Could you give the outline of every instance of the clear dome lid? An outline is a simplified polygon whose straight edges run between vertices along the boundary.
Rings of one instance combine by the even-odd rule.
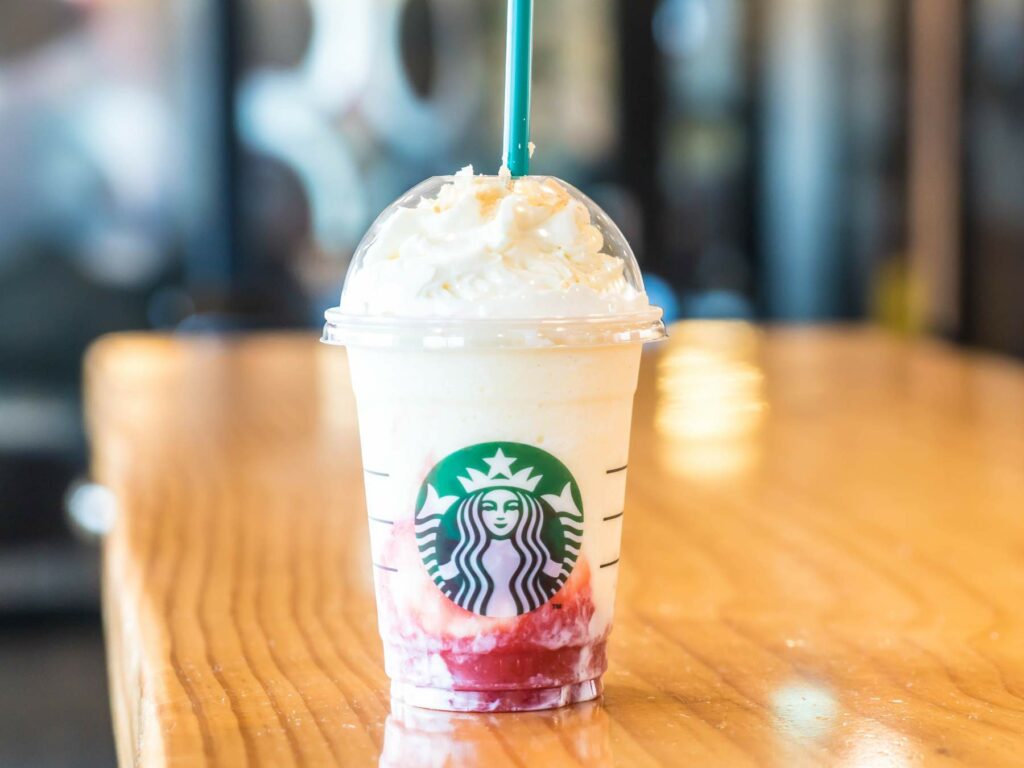
[[[350,263],[339,306],[328,310],[322,339],[325,343],[361,346],[410,346],[431,348],[580,346],[655,341],[665,336],[660,309],[649,304],[634,252],[614,222],[598,205],[576,188],[554,177],[475,176],[465,171],[457,175],[433,177],[412,188],[383,211],[361,241]]]

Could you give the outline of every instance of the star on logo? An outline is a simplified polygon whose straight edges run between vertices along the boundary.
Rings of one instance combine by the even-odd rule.
[[[473,492],[487,488],[495,488],[500,487],[521,489],[533,493],[541,480],[543,475],[533,476],[534,467],[526,467],[514,473],[510,466],[518,459],[506,455],[500,447],[492,457],[481,459],[490,467],[486,475],[473,467],[466,467],[467,477],[458,477],[459,482],[467,492]]]
[[[488,477],[492,478],[498,475],[502,475],[508,478],[512,476],[511,464],[516,461],[516,459],[505,455],[499,446],[496,453],[493,457],[484,459],[484,462],[489,466]]]

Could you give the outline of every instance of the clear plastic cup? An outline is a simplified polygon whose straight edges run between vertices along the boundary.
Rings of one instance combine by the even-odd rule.
[[[617,584],[632,405],[643,343],[664,337],[660,308],[645,307],[627,315],[498,319],[395,317],[346,314],[337,308],[327,311],[323,342],[346,345],[359,420],[380,632],[394,699],[416,706],[453,711],[517,711],[553,708],[599,696]],[[560,182],[586,206],[604,238],[606,253],[624,259],[626,280],[642,293],[642,282],[633,253],[612,220],[581,192]],[[361,269],[365,251],[392,210],[433,196],[451,177],[436,177],[418,186],[382,214],[354,255],[348,280]]]

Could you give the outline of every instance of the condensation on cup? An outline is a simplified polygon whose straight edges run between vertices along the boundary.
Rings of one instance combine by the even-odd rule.
[[[613,221],[585,195],[562,181],[546,177],[475,176],[467,168],[455,176],[429,178],[390,206],[375,222],[354,255],[339,307],[327,311],[323,341],[346,346],[359,419],[380,634],[394,699],[408,705],[452,711],[514,711],[547,709],[599,697],[618,574],[631,414],[642,345],[665,337],[660,308],[650,306],[633,253]]]

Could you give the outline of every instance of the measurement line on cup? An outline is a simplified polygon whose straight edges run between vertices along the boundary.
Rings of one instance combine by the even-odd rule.
[[[603,521],[608,521],[616,519],[623,516],[624,515],[624,511],[623,511],[616,514],[606,517],[603,518]]]
[[[619,467],[607,470],[606,469],[606,474],[612,474],[620,472],[626,470],[629,464],[623,465]]]
[[[619,562],[619,558],[616,558],[616,559],[607,563],[600,564],[599,568],[603,568],[610,567],[615,565]]]
[[[382,518],[372,516],[368,516],[368,519],[375,522],[391,525],[394,525],[394,521]]]
[[[389,473],[368,469],[364,467],[364,472],[371,475],[375,476],[384,477],[386,478],[390,476]]]
[[[398,568],[389,567],[375,562],[373,565],[378,568],[385,571],[392,572],[398,572]]]

